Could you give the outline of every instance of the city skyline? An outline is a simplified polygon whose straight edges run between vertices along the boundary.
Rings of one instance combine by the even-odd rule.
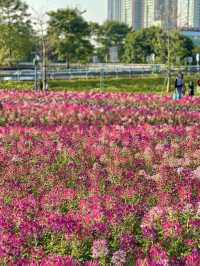
[[[129,26],[134,30],[138,30],[142,28],[147,28],[153,26],[159,26],[163,28],[186,28],[190,29],[195,28],[195,29],[200,28],[200,0],[108,0],[108,20],[112,20],[121,22],[125,23]]]

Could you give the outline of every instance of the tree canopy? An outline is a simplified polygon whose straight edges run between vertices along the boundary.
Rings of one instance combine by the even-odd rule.
[[[97,38],[97,41],[99,45],[98,53],[102,60],[106,61],[105,58],[109,59],[109,48],[115,46],[117,46],[119,51],[119,56],[120,60],[123,54],[123,44],[126,36],[130,30],[130,29],[126,24],[118,22],[112,21],[106,21],[103,25],[99,27]]]
[[[81,62],[90,61],[91,56],[93,51],[93,47],[90,42],[90,36],[91,30],[88,22],[85,21],[77,9],[59,9],[56,11],[52,11],[48,13],[49,17],[48,32],[48,38],[51,46],[54,50],[54,52],[60,60],[69,62],[67,63],[80,61]]]
[[[166,32],[161,29],[157,27],[150,27],[152,28],[143,29],[137,32],[133,32],[128,34],[125,41],[123,61],[126,63],[148,63],[148,57],[154,54],[156,62],[165,64],[167,62],[168,52],[168,47],[167,45],[169,37],[170,47],[170,59],[171,63],[176,64],[177,62],[177,58],[179,58],[179,63],[183,63],[185,57],[191,56],[194,46],[192,40],[187,37],[183,36],[180,32],[176,31],[171,31],[168,36]]]
[[[30,54],[32,50],[33,46],[33,31],[29,17],[28,10],[28,6],[23,2],[19,0],[0,0],[0,33],[1,31],[0,38],[0,64],[12,64],[18,61],[26,59]]]

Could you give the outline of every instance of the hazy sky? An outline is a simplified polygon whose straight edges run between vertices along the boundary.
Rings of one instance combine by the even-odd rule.
[[[107,13],[107,0],[24,0],[27,4],[41,13],[43,13],[47,10],[50,10],[60,8],[73,7],[77,7],[81,10],[87,10],[87,11],[84,15],[87,20],[93,21],[102,22],[106,19]]]

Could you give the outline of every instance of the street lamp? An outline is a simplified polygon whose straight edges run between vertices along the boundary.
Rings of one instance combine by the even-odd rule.
[[[35,68],[35,83],[34,88],[37,92],[38,86],[38,81],[37,72],[37,68],[39,64],[40,57],[36,54],[33,60],[33,64]]]

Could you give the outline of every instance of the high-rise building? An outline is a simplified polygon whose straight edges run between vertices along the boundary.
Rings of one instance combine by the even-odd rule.
[[[107,17],[109,21],[116,21],[121,22],[122,18],[121,16],[122,14],[122,0],[108,0],[108,17]]]
[[[177,0],[144,0],[144,28],[156,25],[158,26],[165,27],[176,27],[177,21]]]
[[[118,21],[126,23],[129,26],[134,30],[138,30],[142,28],[147,28],[153,26],[157,26],[164,27],[173,28],[177,27],[177,1],[179,1],[179,6],[182,1],[196,3],[200,1],[200,0],[108,0],[108,20]],[[183,7],[185,13],[188,8]],[[187,15],[183,15],[184,18]]]
[[[157,13],[156,6],[156,0],[145,0],[144,3],[144,27],[146,28],[154,25],[154,24],[156,20],[156,16],[158,12]]]
[[[189,28],[187,29],[194,28],[199,28],[200,26],[200,0],[178,0],[178,8],[177,15],[178,19],[177,22],[177,26],[180,28]]]
[[[163,27],[170,28],[177,28],[178,13],[177,12],[177,0],[164,0],[164,4],[161,8],[161,18]],[[161,2],[163,1],[161,0],[160,0]]]
[[[142,28],[143,28],[144,20],[144,0],[133,0],[133,13],[132,17],[133,17],[132,25],[134,30],[138,30]]]
[[[122,22],[126,23],[128,26],[132,27],[133,25],[133,0],[122,0]]]
[[[142,28],[143,26],[143,6],[144,0],[122,0],[122,22],[126,23],[129,26],[134,30],[138,30]]]

